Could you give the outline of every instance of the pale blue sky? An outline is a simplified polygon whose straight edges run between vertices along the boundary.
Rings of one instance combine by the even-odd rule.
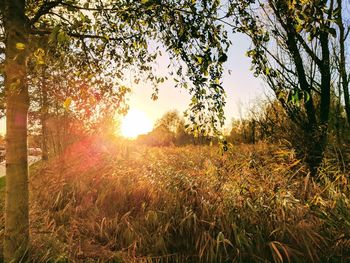
[[[239,118],[241,114],[244,115],[250,107],[254,105],[259,99],[263,99],[267,90],[263,83],[260,79],[255,78],[250,70],[251,65],[250,60],[245,54],[250,45],[248,39],[241,34],[236,34],[231,36],[233,45],[231,47],[228,54],[228,60],[225,65],[226,72],[223,81],[223,86],[227,94],[227,104],[225,108],[226,120],[226,125],[230,124],[232,118]],[[140,84],[133,89],[130,99],[130,108],[144,111],[153,122],[161,117],[167,111],[175,109],[182,113],[186,108],[191,100],[186,90],[175,89],[172,81],[168,80],[160,86],[159,93],[159,97],[157,101],[151,101],[152,88],[147,85],[144,86]],[[167,65],[166,59],[162,59],[158,64],[159,70],[164,73]],[[227,74],[230,69],[231,74]]]

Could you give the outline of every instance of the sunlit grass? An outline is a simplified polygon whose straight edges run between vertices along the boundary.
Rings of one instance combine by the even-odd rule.
[[[350,250],[350,203],[346,175],[336,171],[336,167],[326,163],[322,170],[337,178],[327,181],[326,173],[319,183],[306,180],[308,172],[302,163],[296,159],[294,151],[272,145],[260,144],[253,146],[236,146],[226,154],[220,155],[216,147],[200,146],[157,148],[140,147],[132,144],[114,145],[96,139],[81,142],[69,149],[64,157],[33,167],[30,183],[31,193],[31,215],[32,259],[35,263],[60,260],[80,261],[151,262],[309,262],[346,260]]]

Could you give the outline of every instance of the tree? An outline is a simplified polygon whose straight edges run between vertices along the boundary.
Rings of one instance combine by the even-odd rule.
[[[176,72],[180,77],[179,85],[184,87],[188,85],[184,76],[188,73],[189,81],[194,84],[187,87],[193,96],[191,111],[193,122],[203,124],[202,126],[215,131],[223,120],[224,92],[220,84],[222,69],[221,65],[227,58],[222,43],[229,45],[221,26],[217,24],[219,5],[218,1],[204,1],[199,3],[189,0],[160,2],[156,0],[130,1],[101,1],[47,0],[6,0],[1,2],[1,9],[5,55],[5,75],[7,139],[6,171],[7,177],[6,187],[5,232],[4,255],[5,261],[18,261],[24,259],[28,251],[29,231],[28,206],[27,124],[27,119],[30,97],[28,86],[28,59],[35,51],[31,45],[33,39],[40,36],[48,36],[58,49],[69,46],[85,53],[88,60],[87,66],[92,63],[114,69],[110,72],[120,80],[123,76],[123,70],[128,67],[136,67],[148,80],[158,83],[164,80],[152,73],[152,63],[159,54],[158,50],[152,53],[148,47],[149,40],[162,42],[174,58],[181,58],[184,62]],[[204,125],[211,122],[210,126]]]
[[[148,134],[139,136],[138,138],[138,142],[152,146],[159,146],[182,145],[194,143],[195,139],[193,135],[188,131],[186,129],[185,121],[183,117],[181,117],[177,111],[168,111],[156,122],[153,131],[149,132]]]
[[[247,54],[252,60],[255,76],[262,76],[274,92],[288,114],[289,118],[299,127],[298,138],[292,142],[300,155],[304,157],[313,175],[317,174],[317,169],[322,161],[327,142],[327,137],[330,109],[331,94],[333,67],[332,63],[331,42],[335,42],[337,33],[336,26],[341,25],[340,20],[345,19],[341,15],[341,1],[328,1],[278,0],[256,1],[231,1],[231,7],[229,15],[234,17],[236,30],[245,34],[252,40],[252,47]],[[337,43],[340,47],[344,45],[345,37],[339,37]],[[344,62],[344,58],[339,59]]]
[[[346,58],[346,43],[349,43],[348,38],[350,30],[350,25],[345,23],[345,19],[346,15],[344,15],[343,10],[343,0],[337,0],[337,7],[334,12],[335,12],[334,16],[338,27],[338,42],[337,40],[339,51],[339,55],[337,55],[337,49],[335,49],[335,56],[338,63],[338,68],[341,85],[340,85],[343,91],[344,97],[345,109],[347,116],[348,125],[350,125],[350,96],[349,92],[350,74],[350,67],[348,70],[346,67],[349,62]]]
[[[6,181],[5,226],[4,255],[6,262],[13,260],[17,261],[26,255],[28,247],[29,232],[28,209],[28,174],[27,151],[27,116],[29,105],[29,96],[26,81],[26,61],[28,54],[28,28],[25,13],[25,1],[19,0],[5,1],[5,5],[3,13],[3,21],[6,34],[5,44],[6,48],[5,53],[6,58],[5,65],[6,108],[6,171],[7,177]]]
[[[181,119],[178,112],[176,111],[168,111],[156,122],[155,126],[164,126],[168,131],[173,133],[176,134],[178,129],[181,122]]]
[[[44,44],[40,45],[46,49],[39,48],[35,53],[42,53],[42,55],[35,54],[31,69],[29,73],[29,82],[31,98],[31,104],[29,114],[29,120],[33,127],[39,127],[41,123],[42,150],[43,160],[47,159],[48,156],[49,144],[59,146],[52,149],[56,153],[61,153],[71,141],[67,138],[71,138],[68,127],[78,120],[81,125],[80,130],[88,131],[97,122],[99,122],[98,118],[102,116],[106,113],[125,112],[127,106],[124,102],[125,95],[129,92],[129,88],[119,85],[115,78],[107,75],[104,67],[98,67],[90,64],[86,67],[87,63],[85,54],[65,46],[64,51],[57,51],[52,44]],[[51,129],[56,126],[61,128],[56,132]],[[61,126],[54,125],[54,121],[61,122]],[[48,138],[49,134],[58,136]]]

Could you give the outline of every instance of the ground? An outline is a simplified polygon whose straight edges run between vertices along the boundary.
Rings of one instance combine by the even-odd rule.
[[[149,262],[259,262],[266,261],[277,262],[288,261],[305,262],[329,260],[333,262],[347,261],[350,254],[350,203],[347,176],[339,170],[333,160],[328,160],[321,169],[322,176],[316,181],[311,178],[301,160],[296,159],[294,151],[280,145],[263,144],[235,146],[222,155],[216,146],[158,147],[140,147],[136,145],[111,143],[94,138],[87,138],[68,149],[64,156],[45,163],[37,163],[31,167],[30,186],[32,261],[43,262],[59,260],[82,261]]]

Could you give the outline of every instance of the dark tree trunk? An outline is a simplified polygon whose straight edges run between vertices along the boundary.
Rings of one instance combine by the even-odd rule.
[[[28,192],[28,175],[27,152],[27,116],[29,105],[29,101],[28,90],[26,80],[26,61],[28,50],[25,15],[24,12],[25,4],[25,0],[5,0],[4,24],[6,35],[5,87],[6,91],[6,185],[5,208],[5,228],[4,251],[4,258],[6,262],[18,262],[25,259],[28,252],[29,237]]]
[[[48,108],[48,96],[47,92],[46,73],[46,68],[45,66],[43,67],[41,87],[42,97],[41,117],[42,133],[42,160],[47,162],[48,158],[48,130],[47,126]]]
[[[304,133],[304,140],[303,145],[299,145],[297,150],[302,151],[306,162],[313,177],[317,175],[317,170],[321,163],[323,158],[324,149],[326,144],[327,132],[327,127],[323,127],[320,131],[318,123],[310,85],[307,80],[302,58],[300,53],[298,49],[297,43],[295,37],[295,33],[294,29],[287,28],[288,42],[287,40],[288,47],[292,54],[296,68],[297,73],[299,81],[300,89],[310,94],[310,99],[305,102],[305,108],[307,117],[307,121],[303,124],[302,129]],[[328,104],[327,110],[321,113],[322,116],[328,118],[329,106]],[[323,103],[326,104],[326,101],[323,97]]]
[[[342,18],[342,0],[337,0],[339,14],[338,15],[338,19],[337,23],[339,28],[339,38],[340,52],[339,67],[339,71],[341,79],[342,86],[344,97],[346,116],[347,114],[347,121],[350,126],[350,106],[349,85],[349,77],[346,70],[345,46],[345,30]]]
[[[312,175],[316,175],[318,167],[321,165],[323,158],[324,153],[327,143],[330,106],[331,75],[330,70],[330,57],[328,32],[321,32],[320,37],[322,56],[321,64],[319,65],[321,76],[321,94],[319,122],[316,122],[314,127],[309,131],[307,130],[305,131],[311,135],[305,137],[307,138],[309,137],[308,145],[309,149],[308,151],[306,160],[309,166]]]
[[[256,122],[254,119],[252,122],[252,128],[251,126],[252,132],[251,143],[254,144],[255,144],[256,140],[255,141],[256,126]]]
[[[310,150],[306,161],[308,162],[310,169],[312,175],[316,175],[318,168],[322,162],[325,149],[327,144],[329,116],[330,108],[330,87],[331,83],[330,64],[330,55],[328,41],[328,32],[321,32],[320,37],[321,46],[322,54],[322,59],[320,67],[321,79],[321,95],[319,123],[313,130],[311,134],[309,143],[310,145]]]

